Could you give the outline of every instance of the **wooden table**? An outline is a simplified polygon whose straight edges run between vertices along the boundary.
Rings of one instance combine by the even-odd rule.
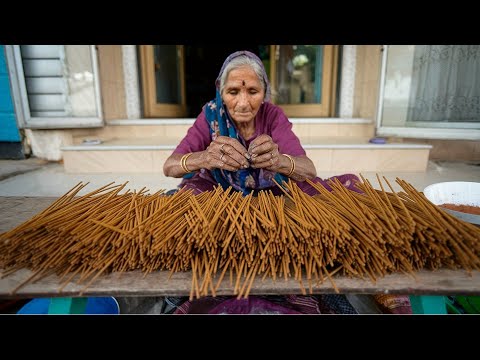
[[[12,291],[32,273],[26,268],[0,280],[0,298],[30,298],[34,297],[69,298],[81,298],[95,296],[188,296],[191,288],[191,272],[176,273],[169,279],[170,272],[160,271],[146,275],[138,271],[108,274],[100,277],[85,289],[85,285],[72,282],[63,288],[62,292],[58,291],[60,284],[56,276],[51,276],[22,287],[13,295]],[[445,295],[480,295],[480,271],[470,272],[441,269],[436,271],[418,271],[414,277],[398,273],[388,275],[378,279],[375,283],[368,279],[349,278],[342,276],[335,276],[334,281],[339,293],[371,294],[390,293],[411,295],[414,312],[436,313],[445,311],[441,309]],[[0,197],[0,233],[13,228],[45,208],[53,202],[56,198],[26,197]],[[301,288],[297,280],[280,278],[275,281],[269,277],[263,280],[259,276],[253,284],[250,294],[284,294],[301,293]],[[312,284],[312,291],[317,294],[337,292],[331,282],[327,280],[320,284]],[[233,287],[226,276],[216,295],[233,295]],[[308,282],[305,278],[303,283],[306,287]]]

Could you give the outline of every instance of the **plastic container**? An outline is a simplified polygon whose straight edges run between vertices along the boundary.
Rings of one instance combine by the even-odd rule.
[[[120,313],[120,308],[118,303],[114,297],[89,297],[86,306],[85,310],[85,314],[105,314],[116,315]],[[16,314],[48,314],[51,298],[35,298],[24,305]]]
[[[476,182],[443,182],[430,185],[425,188],[423,192],[427,199],[436,205],[448,204],[463,205],[480,206],[480,183]],[[444,208],[442,209],[461,220],[477,225],[480,225],[480,215],[466,213]]]
[[[374,137],[369,140],[369,143],[376,144],[386,144],[386,139],[381,137]]]

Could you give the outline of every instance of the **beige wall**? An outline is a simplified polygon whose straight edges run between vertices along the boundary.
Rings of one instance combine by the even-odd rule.
[[[127,119],[122,56],[122,45],[98,45],[98,54],[103,113],[105,120],[118,119]],[[381,64],[381,45],[358,45],[357,49],[356,70],[355,81],[353,117],[360,117],[375,120],[377,107],[377,97],[379,90],[379,84]]]
[[[357,50],[354,98],[354,111],[353,116],[370,119],[376,122],[377,105],[380,86],[381,62],[382,54],[380,45],[358,45]],[[480,141],[454,140],[417,139],[407,138],[392,138],[391,141],[410,143],[429,144],[433,146],[430,153],[429,159],[439,161],[455,161],[480,162]]]
[[[159,130],[153,126],[109,127],[89,129],[41,130],[31,130],[27,135],[33,145],[33,153],[37,156],[57,161],[61,157],[58,147],[77,143],[84,138],[97,137],[103,140],[118,138],[127,138],[145,137],[146,132],[152,136],[157,136],[165,141],[168,137],[168,143],[173,143],[177,137],[185,134],[187,126],[177,126],[173,132],[170,128],[168,135],[162,132],[166,131],[161,126]],[[356,69],[354,95],[354,112],[352,116],[376,120],[376,115],[380,81],[381,59],[381,45],[359,45],[357,49]],[[98,45],[99,66],[103,113],[106,120],[127,118],[124,84],[122,52],[122,45]],[[407,138],[392,138],[392,141],[434,145],[429,155],[432,160],[480,162],[480,141],[414,139]],[[46,139],[48,143],[56,144],[54,151],[45,146]]]
[[[404,139],[404,142],[427,144],[433,145],[433,147],[430,152],[429,160],[476,162],[480,162],[480,141],[458,140],[446,140],[424,139]]]
[[[354,101],[353,117],[357,117],[376,120],[377,104],[380,82],[381,60],[382,54],[380,45],[358,45],[357,50],[355,78]]]
[[[119,119],[123,119],[127,118],[125,101],[126,97],[125,92],[123,70],[122,49],[122,45],[98,45],[98,55],[99,71],[101,94],[103,114],[105,120]]]

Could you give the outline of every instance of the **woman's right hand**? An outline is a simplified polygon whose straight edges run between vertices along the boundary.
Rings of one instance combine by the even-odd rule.
[[[248,152],[244,146],[236,139],[225,136],[219,136],[213,141],[212,141],[205,151],[205,169],[211,170],[216,168],[231,171],[236,171],[242,168],[248,168],[249,164],[248,160],[249,156]]]

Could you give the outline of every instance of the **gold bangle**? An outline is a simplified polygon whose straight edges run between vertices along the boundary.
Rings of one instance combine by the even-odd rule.
[[[289,173],[285,176],[289,177],[294,173],[295,169],[295,162],[293,158],[291,158],[293,157],[287,154],[282,154],[285,156],[289,159],[291,163],[291,167]]]
[[[181,159],[181,166],[185,173],[189,173],[191,172],[188,168],[186,163],[188,158],[194,153],[186,153],[188,154],[184,154]]]

